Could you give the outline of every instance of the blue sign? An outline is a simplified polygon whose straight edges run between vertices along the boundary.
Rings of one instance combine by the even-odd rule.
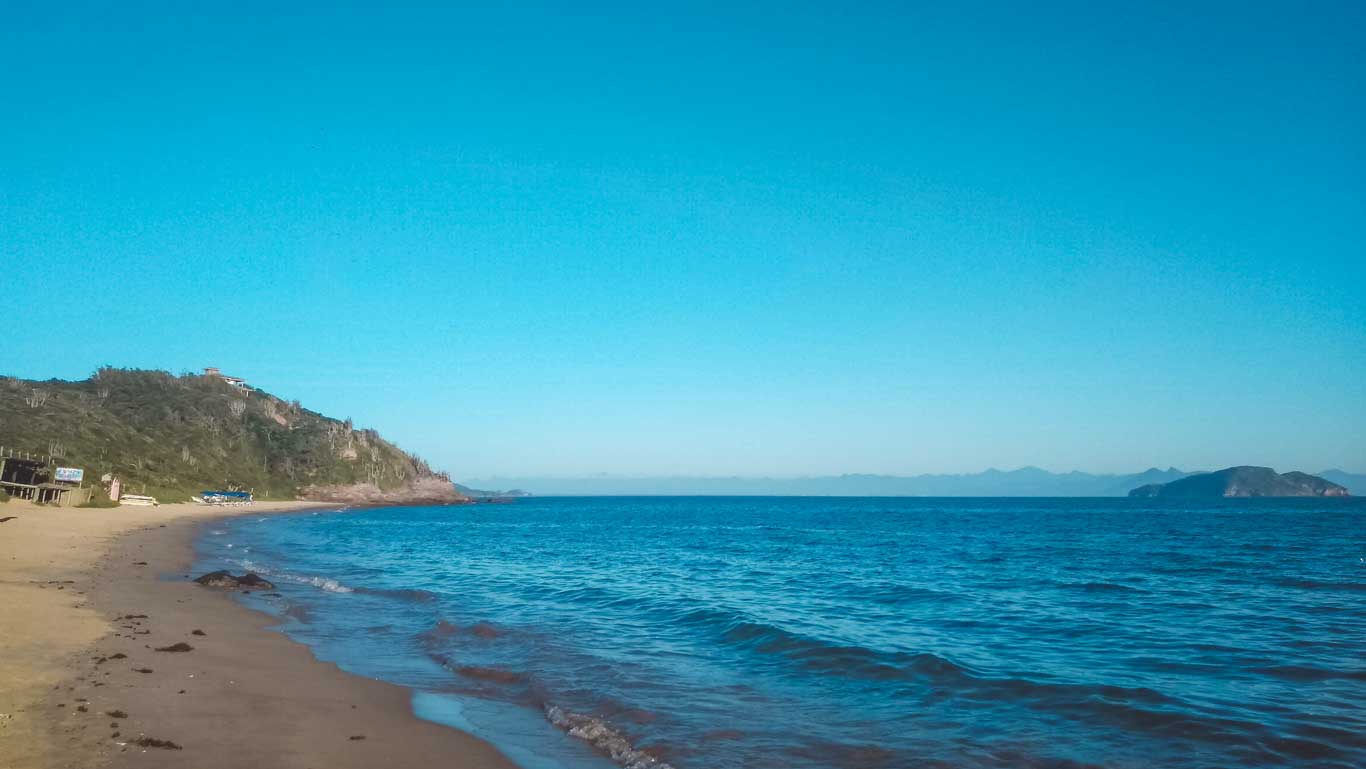
[[[57,467],[55,470],[55,480],[63,482],[82,482],[84,470],[81,468],[73,468]]]

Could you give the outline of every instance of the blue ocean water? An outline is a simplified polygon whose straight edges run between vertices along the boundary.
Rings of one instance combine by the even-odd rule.
[[[532,498],[507,505],[383,509],[240,518],[209,525],[199,539],[199,568],[253,568],[278,583],[278,594],[246,598],[282,618],[282,630],[346,669],[410,686],[419,714],[476,732],[529,769],[608,767],[859,769],[879,767],[1362,767],[1366,753],[1366,500],[1222,500],[1206,503],[1116,499],[1000,499],[694,498]]]

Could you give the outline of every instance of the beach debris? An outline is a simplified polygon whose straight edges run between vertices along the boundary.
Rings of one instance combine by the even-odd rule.
[[[191,631],[191,635],[202,636],[206,636],[206,634],[203,630],[199,629],[195,629]]]
[[[147,562],[143,561],[137,561],[132,563],[132,565],[139,566],[147,566],[148,564]]]
[[[146,748],[154,748],[176,750],[181,750],[182,746],[172,741],[153,738],[145,736],[140,737],[129,741],[133,745]]]
[[[145,614],[129,614],[121,617],[119,619],[126,620],[141,619],[145,619],[149,616]]]
[[[133,671],[138,673],[149,674],[154,672],[153,669],[147,668],[134,668]]]
[[[111,739],[115,739],[119,737],[121,733],[120,731],[115,731],[110,735]]]
[[[178,642],[168,646],[155,648],[154,651],[161,652],[187,652],[192,651],[195,647],[183,642]]]
[[[85,705],[78,705],[76,709],[79,712],[88,712],[88,707]]]
[[[17,518],[17,516],[7,516],[3,517],[0,517],[0,523],[9,522],[7,521],[13,520]]]
[[[110,711],[106,711],[105,715],[118,719],[127,718],[128,714],[121,710],[112,710]],[[117,724],[111,724],[112,727]]]
[[[353,741],[363,740],[367,739],[365,735],[353,735],[348,738]]]
[[[225,570],[221,570],[202,575],[194,580],[198,584],[208,587],[235,589],[242,588],[250,588],[264,590],[274,590],[274,585],[253,572],[249,572],[241,576],[235,576]]]

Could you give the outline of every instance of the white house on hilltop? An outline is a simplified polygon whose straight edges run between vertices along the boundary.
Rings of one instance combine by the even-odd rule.
[[[215,367],[206,367],[203,374],[207,377],[219,378],[231,386],[243,392],[249,392],[250,388],[248,382],[244,379],[223,375],[219,369]]]

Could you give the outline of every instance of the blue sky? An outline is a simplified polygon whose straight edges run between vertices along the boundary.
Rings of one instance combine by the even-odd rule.
[[[1050,469],[1135,470],[1151,465],[1366,469],[1366,193],[1362,4],[1268,4],[858,4],[577,4],[324,6],[6,3],[0,20],[0,268],[6,323],[0,369],[12,376],[82,378],[100,364],[190,370],[214,364],[284,397],[379,430],[463,478],[494,475],[912,473],[1039,465]]]

